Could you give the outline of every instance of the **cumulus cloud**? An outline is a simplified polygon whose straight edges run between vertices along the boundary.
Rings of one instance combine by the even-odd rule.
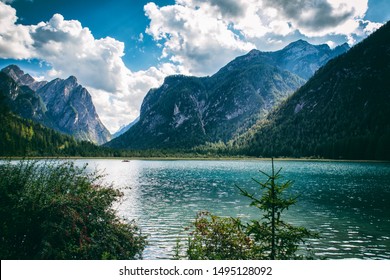
[[[315,41],[324,43],[341,37],[353,44],[359,36],[366,36],[367,32],[371,32],[382,24],[363,21],[368,5],[368,0],[302,0],[298,1],[282,0],[176,0],[175,4],[159,8],[155,3],[149,3],[144,7],[146,15],[150,18],[150,24],[146,32],[154,38],[162,47],[163,57],[169,58],[172,62],[181,64],[190,74],[211,74],[236,56],[242,54],[255,47],[259,49],[272,49],[279,48],[287,38],[296,39],[298,37],[311,38]]]
[[[145,95],[151,87],[158,87],[166,75],[177,73],[179,68],[171,64],[166,64],[143,71],[133,72],[127,68],[123,61],[124,51],[124,43],[110,37],[96,39],[88,28],[82,26],[78,20],[65,20],[62,15],[56,14],[47,22],[41,22],[36,25],[28,26],[17,24],[16,10],[10,6],[0,2],[0,58],[27,59],[36,58],[44,61],[52,67],[46,74],[47,80],[59,77],[66,78],[71,75],[76,76],[81,84],[89,89],[100,117],[105,125],[113,132],[122,125],[128,123],[138,116],[140,106]]]
[[[137,117],[143,98],[150,88],[159,86],[166,75],[176,73],[175,67],[160,66],[159,68],[153,67],[145,71],[133,72],[127,68],[122,59],[124,55],[124,43],[109,37],[96,39],[88,28],[82,27],[80,22],[73,20],[65,20],[62,15],[55,14],[49,22],[39,23],[34,29],[32,36],[37,56],[51,63],[52,69],[48,74],[54,77],[65,77],[71,75],[75,75],[83,85],[87,87],[91,93],[98,112],[103,122],[113,132],[123,124]]]
[[[209,9],[198,8],[198,5],[189,6],[177,4],[168,6],[160,7],[153,3],[148,3],[144,8],[147,15],[151,21],[146,33],[150,35],[157,41],[164,41],[163,46],[162,57],[168,57],[173,62],[182,66],[188,74],[201,75],[214,72],[234,57],[252,49],[256,46],[251,43],[241,40],[239,36],[229,29],[229,25],[225,21],[220,19]],[[188,4],[188,1],[182,1],[182,4]]]
[[[3,58],[11,58],[22,59],[31,58],[32,54],[34,50],[32,46],[33,41],[30,35],[31,27],[16,24],[17,18],[16,14],[16,10],[0,1],[0,53]]]
[[[340,37],[352,44],[376,30],[382,24],[364,20],[368,5],[368,0],[302,0],[298,1],[280,0],[176,0],[174,4],[160,7],[152,2],[144,6],[145,15],[149,18],[150,23],[134,42],[141,45],[149,34],[161,49],[160,64],[142,71],[133,72],[123,62],[125,44],[111,37],[95,38],[89,29],[76,20],[69,20],[56,13],[49,21],[31,25],[18,24],[15,9],[6,4],[9,0],[0,0],[0,58],[27,59],[37,58],[49,64],[51,68],[46,74],[47,80],[56,77],[66,78],[70,75],[75,75],[81,84],[87,87],[91,93],[98,112],[103,122],[112,132],[138,116],[141,103],[145,95],[151,87],[158,87],[166,76],[172,74],[211,75],[237,56],[247,53],[250,49],[270,50],[282,47],[290,41],[300,38],[310,38],[318,43],[328,43],[334,46]]]
[[[62,15],[56,14],[47,22],[42,22],[35,26],[31,35],[34,41],[33,45],[36,51],[36,56],[44,59],[50,63],[56,75],[61,74],[62,77],[72,74],[82,81],[92,85],[97,88],[110,92],[114,92],[118,90],[123,89],[126,85],[126,76],[130,74],[130,70],[124,65],[122,58],[124,54],[124,44],[112,38],[108,37],[101,39],[95,39],[90,30],[81,26],[81,23],[75,20],[64,20]]]
[[[308,32],[311,34],[316,34],[316,32],[321,32],[330,28],[335,28],[355,15],[355,6],[349,5],[347,1],[335,1],[331,2],[326,0],[318,0],[314,1],[310,0],[295,1],[281,0],[265,0],[264,3],[268,6],[273,7],[279,11],[285,18],[290,20],[294,25],[297,28],[303,31],[302,33]]]

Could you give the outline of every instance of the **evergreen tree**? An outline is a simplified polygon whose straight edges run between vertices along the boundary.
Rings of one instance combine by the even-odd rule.
[[[261,171],[259,171],[268,178],[264,183],[254,179],[263,191],[261,196],[257,196],[237,187],[244,196],[251,199],[251,206],[255,206],[262,212],[262,216],[260,220],[253,220],[245,224],[238,218],[215,216],[207,212],[201,212],[196,218],[193,224],[194,230],[190,233],[187,254],[188,259],[267,259],[274,260],[307,258],[307,255],[298,255],[300,247],[308,238],[316,238],[318,235],[303,227],[294,226],[286,222],[281,219],[281,213],[297,202],[297,197],[284,197],[285,192],[292,184],[291,180],[280,184],[276,182],[281,178],[280,169],[275,173],[273,158],[271,175]]]
[[[270,175],[262,171],[259,171],[268,178],[264,183],[257,180],[253,179],[260,187],[263,191],[262,195],[259,197],[244,190],[237,186],[242,195],[251,199],[251,206],[255,206],[264,213],[260,220],[253,220],[247,224],[247,234],[251,236],[260,248],[261,247],[266,253],[266,258],[271,260],[282,259],[290,259],[301,258],[296,254],[300,244],[304,243],[307,238],[317,237],[316,234],[303,227],[294,226],[282,220],[281,216],[283,212],[296,203],[298,197],[284,197],[285,191],[292,185],[292,181],[289,180],[279,185],[276,181],[281,178],[280,172],[281,168],[275,173],[273,158],[272,161],[272,171]]]

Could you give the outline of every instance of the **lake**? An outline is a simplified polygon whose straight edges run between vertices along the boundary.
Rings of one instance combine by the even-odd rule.
[[[255,207],[249,207],[249,200],[239,194],[235,184],[251,192],[259,191],[258,186],[251,178],[264,181],[265,177],[258,171],[271,172],[271,162],[266,160],[139,160],[131,160],[127,162],[111,159],[76,160],[77,165],[87,164],[90,170],[97,168],[105,171],[107,182],[111,182],[125,193],[124,200],[117,206],[120,215],[129,219],[135,219],[137,223],[148,236],[149,245],[144,252],[144,259],[171,259],[177,239],[182,239],[184,243],[188,232],[184,229],[189,226],[199,211],[206,210],[217,215],[239,217],[244,219],[259,218],[261,214]],[[285,220],[295,225],[301,225],[318,232],[321,238],[310,243],[316,258],[337,259],[346,258],[369,259],[390,259],[390,163],[323,161],[275,161],[275,169],[282,168],[283,180],[291,179],[294,183],[288,192],[292,195],[299,194],[298,202],[287,211],[284,216]]]

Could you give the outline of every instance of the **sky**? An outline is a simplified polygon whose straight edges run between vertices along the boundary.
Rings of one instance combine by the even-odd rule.
[[[142,101],[149,89],[159,87],[167,75],[180,74],[202,76],[212,75],[231,60],[254,49],[269,51],[281,49],[295,40],[302,39],[314,44],[328,44],[331,48],[346,42],[352,46],[366,37],[390,19],[390,1],[386,0],[180,0],[115,0],[0,0],[0,68],[15,63],[38,80],[50,80],[74,75],[91,94],[100,119],[112,133],[138,117]]]

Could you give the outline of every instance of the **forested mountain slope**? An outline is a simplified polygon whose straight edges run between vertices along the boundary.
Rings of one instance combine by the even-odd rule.
[[[25,119],[12,113],[9,109],[6,101],[7,97],[1,89],[0,91],[0,156],[18,156],[22,157],[35,156],[75,156],[98,155],[102,152],[100,148],[91,143],[84,141],[76,141],[73,137],[59,133],[53,130],[31,120]]]
[[[388,23],[365,40],[352,48],[349,52],[334,59],[321,69],[302,87],[264,120],[259,122],[246,133],[231,143],[233,147],[248,155],[263,156],[316,156],[330,158],[369,159],[390,159],[390,24]]]
[[[282,50],[275,52],[262,52],[255,49],[243,56],[236,58],[211,77],[194,77],[178,75],[167,77],[160,88],[150,90],[146,96],[143,102],[139,121],[125,133],[107,144],[108,147],[131,149],[189,148],[209,142],[227,141],[244,132],[258,120],[262,118],[276,105],[291,94],[305,82],[304,77],[311,74],[330,59],[349,48],[344,45],[332,50],[326,45],[314,46],[302,40],[292,43]]]
[[[100,120],[88,91],[78,83],[76,78],[72,76],[65,80],[61,79],[56,79],[50,82],[42,81],[36,81],[29,74],[25,74],[17,65],[11,65],[1,70],[0,75],[0,88],[7,97],[7,104],[11,111],[23,118],[31,119],[57,131],[63,133],[73,136],[79,140],[84,140],[92,142],[96,144],[102,144],[111,139],[111,135]]]

